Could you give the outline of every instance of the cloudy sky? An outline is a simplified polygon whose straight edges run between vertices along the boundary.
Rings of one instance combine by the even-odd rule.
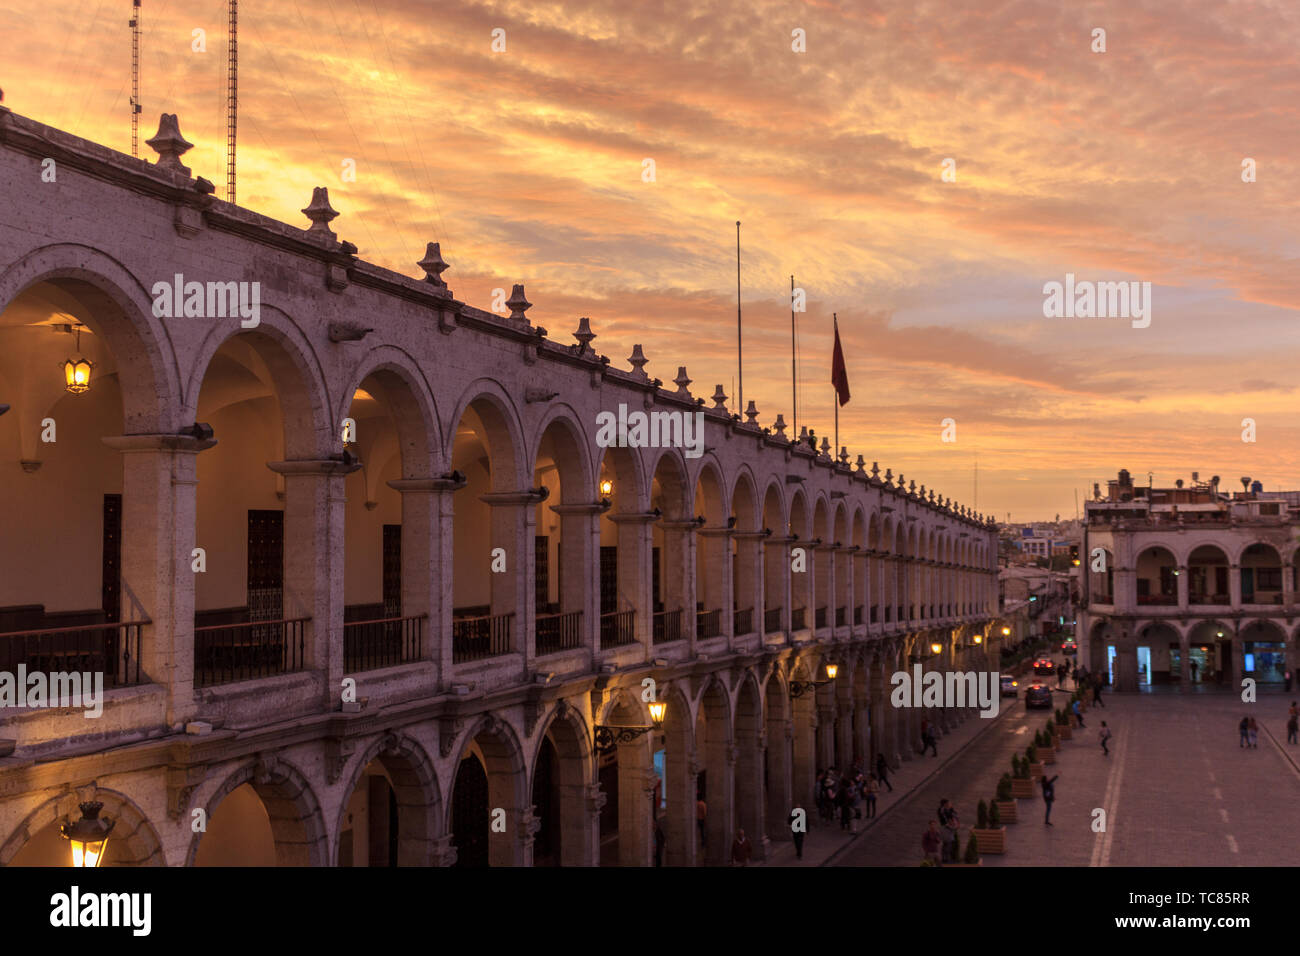
[[[808,295],[800,321],[800,420],[826,435],[832,423],[830,314],[838,312],[853,398],[841,412],[841,444],[958,500],[1015,521],[1074,515],[1076,496],[1121,468],[1165,484],[1194,471],[1300,489],[1300,430],[1295,420],[1300,298],[1300,4],[1277,2],[928,2],[917,0],[465,2],[282,0],[240,8],[239,203],[303,227],[312,185],[327,185],[339,217],[332,226],[367,259],[414,276],[426,241],[440,240],[456,296],[489,309],[494,289],[525,281],[533,320],[564,342],[584,314],[617,368],[641,342],[653,373],[667,381],[686,363],[696,394],[735,393],[735,220],[742,220],[746,401],[755,398],[763,424],[791,413],[789,275]],[[0,0],[0,86],[14,111],[129,153],[130,0]],[[224,185],[226,2],[144,0],[141,154],[161,112],[178,112],[194,173]],[[1044,283],[1075,279],[1151,283],[1151,325],[1136,329],[1129,318],[1044,318]],[[1243,418],[1254,419],[1257,442],[1242,442]],[[956,421],[956,442],[941,441],[943,419]],[[1256,182],[1243,182],[1243,160],[1254,159]],[[356,182],[343,182],[344,160],[355,160]],[[1105,53],[1094,52],[1094,29],[1105,29]],[[195,52],[195,29],[206,30],[206,52]]]

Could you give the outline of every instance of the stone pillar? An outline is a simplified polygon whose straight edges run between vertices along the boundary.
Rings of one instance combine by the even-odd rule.
[[[764,772],[764,757],[766,749],[766,734],[760,725],[755,727],[753,732],[738,730],[738,745],[736,749],[735,780],[734,792],[739,804],[736,809],[737,825],[744,830],[753,845],[755,858],[759,860],[767,859],[769,849],[769,840],[766,827]]]
[[[793,774],[793,726],[791,721],[769,715],[766,726],[766,786],[764,810],[767,835],[774,841],[791,840],[791,831],[787,818],[795,806],[803,806],[807,811],[806,800],[795,801],[792,795]]]
[[[526,662],[533,656],[535,621],[534,557],[535,507],[541,499],[532,490],[485,493],[479,498],[491,508],[492,549],[503,548],[506,554],[506,572],[491,572],[490,567],[484,571],[490,579],[491,611],[492,616],[514,615],[511,623],[512,651],[524,654]],[[476,573],[474,568],[466,568],[469,573]]]
[[[1189,605],[1190,577],[1188,568],[1185,564],[1176,566],[1176,588],[1178,605],[1181,610],[1186,611]]]
[[[582,612],[581,630],[584,646],[594,651],[599,647],[599,615],[600,609],[599,578],[600,516],[606,509],[599,503],[587,504],[561,504],[550,506],[552,511],[561,518],[560,564],[560,604],[562,613]]]
[[[664,611],[669,612],[680,610],[680,638],[691,640],[695,631],[696,587],[694,568],[694,533],[697,527],[694,521],[671,521],[660,519],[659,524],[663,537],[661,557],[664,563],[661,579]]]
[[[816,751],[816,704],[812,691],[806,691],[803,696],[792,700],[793,720],[793,759],[792,802],[797,806],[816,808],[815,793],[816,772],[819,766],[824,767]]]
[[[575,783],[563,783],[559,785],[561,809],[560,827],[561,835],[561,864],[565,866],[599,866],[599,810],[593,815],[590,805],[590,784],[584,781]]]
[[[702,602],[704,611],[720,610],[720,629],[722,634],[734,634],[731,530],[724,527],[701,528],[697,537],[697,560],[703,572],[704,585],[699,597]],[[691,648],[693,653],[699,640],[704,639],[694,633]]]
[[[1190,659],[1190,632],[1195,625],[1187,625],[1181,629],[1179,635],[1180,657],[1180,679],[1179,692],[1184,694],[1189,692],[1191,684]]]
[[[1229,569],[1229,590],[1231,606],[1234,610],[1240,609],[1242,604],[1241,569],[1239,564],[1233,563]]]
[[[617,611],[635,610],[635,638],[647,649],[651,648],[653,623],[651,590],[652,584],[650,561],[652,554],[652,537],[650,524],[659,517],[651,513],[621,513],[606,516],[617,525],[618,539],[618,582]]]
[[[835,737],[837,764],[845,773],[852,765],[854,741],[853,706],[851,700],[841,699],[837,701],[835,725]]]
[[[345,476],[361,468],[360,462],[346,463],[337,459],[274,461],[266,466],[284,477],[285,487],[283,617],[310,617],[305,629],[304,669],[319,671],[326,677],[324,706],[336,711],[341,704],[341,682],[344,675],[343,646]]]
[[[402,502],[402,616],[427,615],[423,628],[422,658],[436,664],[440,683],[446,680],[451,668],[452,553],[451,544],[454,481],[444,478],[418,478],[389,481],[388,485],[400,493]]]
[[[452,835],[448,834],[437,837],[431,841],[432,845],[430,865],[436,867],[453,867],[457,858],[457,849],[454,844]]]
[[[195,587],[192,550],[204,544],[195,540],[197,505],[196,454],[217,444],[214,439],[199,440],[188,436],[159,434],[105,437],[103,443],[123,454],[121,588],[120,622],[150,620],[142,630],[138,661],[142,680],[148,679],[167,689],[165,723],[175,730],[196,715],[193,690]]]
[[[711,735],[707,741],[706,762],[707,846],[700,862],[714,866],[726,865],[730,859],[730,849],[735,833],[734,787],[737,753],[730,740],[719,739],[721,727],[714,723],[709,729]]]
[[[666,744],[665,763],[665,797],[667,805],[662,820],[662,826],[665,833],[664,866],[696,866],[698,861],[698,831],[696,813],[697,779],[700,767],[685,735],[669,733]]]

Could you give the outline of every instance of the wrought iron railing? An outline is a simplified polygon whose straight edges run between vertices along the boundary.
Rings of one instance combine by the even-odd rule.
[[[600,644],[602,650],[614,647],[635,643],[635,609],[622,611],[602,614],[600,621]]]
[[[557,614],[540,615],[535,618],[535,640],[536,654],[540,656],[582,646],[582,610]]]
[[[676,641],[682,639],[682,611],[678,609],[673,611],[665,611],[655,612],[653,618],[653,635],[652,640],[654,644],[661,644]]]
[[[196,688],[264,677],[301,670],[305,660],[305,627],[311,617],[270,621],[254,621],[199,627],[194,630],[194,681]]]
[[[702,640],[719,636],[722,632],[721,625],[721,609],[696,612],[696,636],[698,640]]]
[[[458,664],[508,654],[514,651],[512,629],[514,612],[503,614],[453,619],[453,663]]]
[[[344,622],[344,669],[346,673],[354,673],[402,664],[418,660],[422,657],[424,624],[427,614],[406,617],[396,616],[367,621]]]
[[[104,673],[104,687],[130,686],[147,682],[147,678],[142,679],[140,668],[141,629],[152,621],[146,620],[118,623],[81,625],[0,633],[0,671],[14,674],[21,663],[28,673]]]
[[[805,613],[806,609],[803,607],[792,609],[791,620],[791,629],[796,631],[805,629]]]
[[[773,633],[782,630],[782,625],[781,618],[783,609],[778,607],[773,609],[765,609],[764,616],[764,633]]]
[[[750,633],[754,630],[753,623],[753,608],[749,608],[742,610],[738,610],[734,612],[734,632],[736,636],[742,635]]]

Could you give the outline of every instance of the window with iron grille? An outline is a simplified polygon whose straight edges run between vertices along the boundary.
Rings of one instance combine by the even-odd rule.
[[[534,542],[535,586],[535,605],[538,613],[543,613],[549,602],[549,535],[535,535]]]
[[[617,610],[618,572],[617,546],[601,546],[600,551],[600,588],[601,614],[613,613]]]
[[[400,617],[402,604],[401,541],[402,526],[398,524],[384,524],[382,530],[382,594],[385,618]]]

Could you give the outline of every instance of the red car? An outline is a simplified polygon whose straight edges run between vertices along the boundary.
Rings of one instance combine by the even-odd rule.
[[[1050,675],[1054,673],[1055,667],[1053,661],[1047,658],[1040,658],[1033,663],[1033,673],[1043,675]]]

